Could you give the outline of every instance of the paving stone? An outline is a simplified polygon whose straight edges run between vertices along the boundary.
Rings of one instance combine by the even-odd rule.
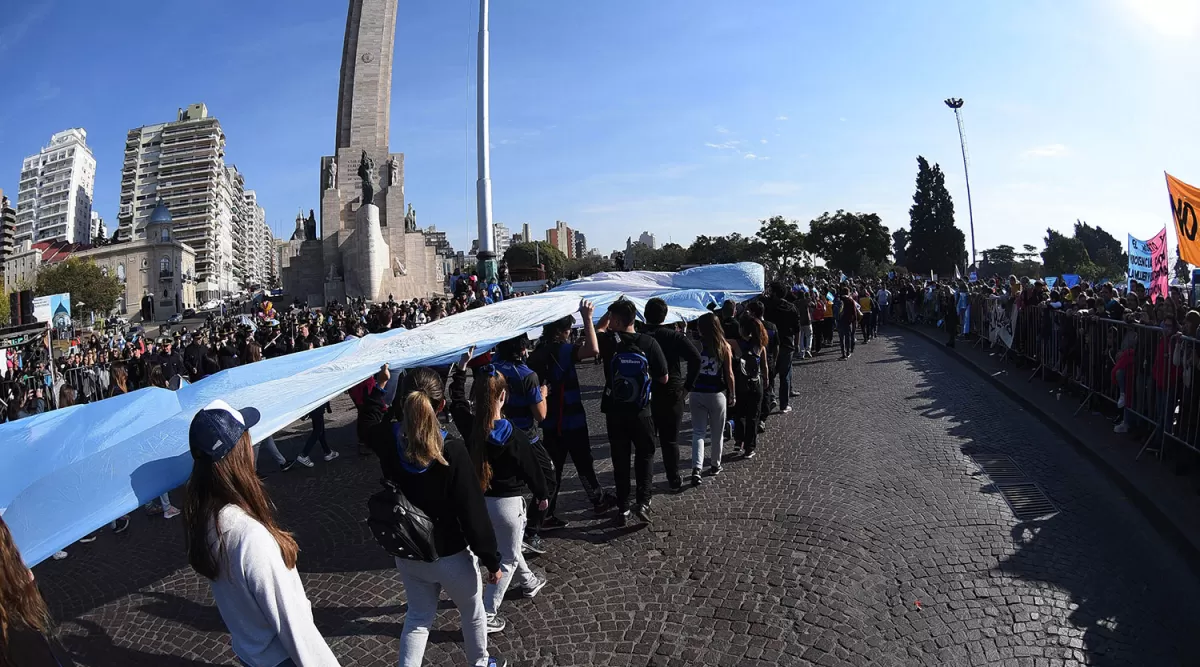
[[[989,385],[912,333],[888,332],[842,363],[828,353],[795,366],[793,413],[772,416],[755,461],[729,461],[724,475],[672,496],[656,462],[655,523],[621,529],[593,516],[570,466],[560,503],[572,527],[547,535],[550,552],[531,561],[551,577],[538,599],[505,602],[509,628],[491,638],[493,649],[519,665],[662,665],[1180,665],[1195,659],[1195,629],[1200,626],[1200,584],[1113,487],[1065,443]],[[137,514],[128,533],[69,548],[70,559],[43,563],[35,572],[68,646],[83,665],[181,667],[237,664],[207,586],[185,563],[181,523]],[[284,526],[295,532],[302,550],[298,565],[320,629],[344,665],[394,666],[406,608],[404,593],[389,557],[375,545],[363,521],[366,497],[378,487],[378,463],[355,456],[351,404],[342,396],[328,422],[331,443],[344,454],[335,462],[273,475],[266,481]],[[1019,523],[969,457],[987,450],[1011,457],[1062,510],[1046,520]],[[431,635],[426,665],[463,665],[457,611],[445,600]],[[601,481],[613,483],[597,404],[588,402]],[[301,422],[277,437],[284,454],[295,455],[309,427]],[[585,396],[597,398],[598,368],[581,366]]]

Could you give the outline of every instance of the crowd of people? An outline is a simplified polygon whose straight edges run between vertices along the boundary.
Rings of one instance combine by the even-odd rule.
[[[508,663],[488,650],[488,634],[505,631],[504,600],[536,597],[551,581],[526,560],[551,548],[543,536],[570,525],[558,502],[568,459],[596,517],[607,517],[617,526],[653,522],[653,463],[660,452],[669,491],[679,494],[723,473],[726,464],[755,458],[770,417],[791,411],[793,363],[832,350],[846,361],[891,321],[941,325],[950,345],[980,319],[983,308],[1016,309],[1038,319],[1014,335],[1018,343],[1045,351],[1047,335],[1075,340],[1071,323],[1103,333],[1111,357],[1122,408],[1143,385],[1158,386],[1158,402],[1200,399],[1183,380],[1179,396],[1165,396],[1161,380],[1173,372],[1197,373],[1200,357],[1176,352],[1175,322],[1190,336],[1200,324],[1200,313],[1186,310],[1177,292],[1154,302],[1141,293],[1084,284],[1058,289],[1030,280],[932,281],[909,277],[859,279],[829,276],[772,282],[764,296],[742,304],[724,303],[688,324],[673,323],[667,303],[652,298],[640,314],[631,300],[619,299],[597,320],[591,302],[580,303],[578,329],[572,315],[546,325],[538,338],[516,337],[478,354],[472,348],[448,368],[381,369],[348,392],[355,407],[359,454],[377,457],[384,487],[367,501],[368,523],[381,547],[393,556],[409,601],[400,642],[399,665],[420,666],[442,589],[453,599],[461,618],[465,652],[471,665],[498,667]],[[258,411],[217,401],[195,416],[189,434],[194,467],[182,503],[189,564],[210,583],[239,660],[253,667],[339,664],[315,625],[297,570],[297,540],[279,525],[257,469],[257,452],[248,435]],[[60,406],[149,386],[195,382],[226,368],[400,327],[412,327],[513,295],[462,277],[452,298],[369,305],[358,301],[317,310],[298,304],[281,314],[267,304],[258,318],[212,318],[199,328],[148,341],[119,335],[90,337],[60,370],[107,363],[107,374],[93,391],[65,383],[59,390]],[[29,637],[43,636],[50,623],[31,576],[13,556],[12,540],[0,520],[0,574],[18,581],[17,587],[0,587],[10,624]],[[325,438],[326,403],[306,415],[313,429],[296,459],[286,460],[269,437],[260,444],[285,471],[298,464],[312,467],[311,452],[320,443],[328,462],[339,456]],[[590,423],[580,376],[581,365],[594,361],[602,368],[601,424]],[[596,472],[591,433],[604,430],[613,464],[612,489],[606,489]],[[1084,321],[1153,326],[1166,335],[1154,346],[1137,346],[1126,329],[1081,326]],[[1075,373],[1092,357],[1064,349],[1055,371]],[[24,640],[7,650],[59,653],[55,643]],[[679,443],[684,411],[691,413],[691,443]],[[32,414],[29,401],[19,403],[9,419]],[[1134,383],[1144,364],[1156,383]],[[1140,347],[1151,348],[1149,359],[1137,358]]]
[[[574,329],[572,316],[547,325],[535,342],[522,335],[475,356],[471,350],[452,367],[408,369],[394,375],[386,366],[348,392],[355,406],[359,452],[376,456],[387,485],[368,505],[375,538],[395,557],[409,601],[401,643],[400,665],[420,665],[440,590],[447,590],[461,612],[467,655],[472,665],[507,665],[487,650],[487,635],[506,628],[501,606],[506,597],[535,598],[549,581],[524,559],[550,549],[543,535],[569,525],[558,503],[565,464],[570,459],[595,514],[621,525],[651,522],[653,461],[660,449],[672,493],[700,485],[731,460],[754,459],[770,414],[790,411],[792,361],[816,353],[807,295],[776,282],[765,296],[749,304],[726,303],[688,325],[670,324],[668,304],[654,298],[640,316],[631,300],[617,300],[597,322],[590,303],[580,303],[581,329]],[[317,630],[296,571],[296,540],[277,524],[256,467],[257,454],[247,432],[259,416],[252,408],[235,409],[219,402],[196,414],[189,436],[195,465],[182,504],[190,564],[209,581],[240,661],[255,667],[338,664]],[[233,366],[403,326],[412,326],[509,297],[462,278],[452,299],[369,305],[356,301],[319,310],[297,305],[281,313],[266,304],[259,318],[212,318],[192,331],[182,329],[154,340],[119,334],[89,336],[58,370],[69,378],[71,368],[107,363],[107,373],[86,396],[97,399],[146,386],[177,387]],[[605,489],[596,472],[589,419],[581,389],[580,364],[594,360],[604,369],[600,407],[613,461],[612,489]],[[339,454],[324,438],[325,404],[307,415],[313,430],[297,458],[287,461],[269,438],[258,444],[286,470],[297,464],[312,465],[310,453],[319,442],[330,461]],[[682,416],[690,408],[693,424],[690,462],[679,457]],[[81,400],[79,389],[68,381],[59,389],[64,406]],[[403,506],[410,509],[402,520],[391,510]],[[44,626],[25,624],[35,634]]]

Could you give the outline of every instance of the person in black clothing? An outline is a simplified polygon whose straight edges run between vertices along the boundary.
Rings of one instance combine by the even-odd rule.
[[[197,333],[183,351],[183,356],[187,374],[190,381],[194,383],[203,377],[203,359],[207,349],[204,338],[198,333]]]
[[[497,344],[495,369],[504,375],[509,390],[506,394],[505,415],[514,426],[524,432],[551,488],[547,497],[556,496],[555,469],[552,458],[541,442],[540,423],[547,416],[546,392],[541,383],[538,374],[525,363],[528,357],[528,337],[522,335]],[[538,554],[545,554],[546,547],[540,535],[548,508],[535,508],[529,511],[523,546],[525,550]],[[566,524],[556,520],[550,528],[563,528]]]
[[[741,446],[744,458],[755,458],[758,433],[758,406],[761,402],[770,369],[766,332],[760,321],[750,315],[744,315],[729,333],[732,342],[736,404],[730,415],[734,418],[733,435],[736,447]]]
[[[579,308],[584,334],[577,344],[569,340],[574,317],[567,316],[544,327],[539,345],[530,356],[529,365],[546,383],[546,401],[547,415],[541,424],[544,445],[552,460],[554,469],[554,482],[547,516],[542,525],[544,529],[564,527],[568,524],[556,515],[558,493],[566,460],[570,456],[585,492],[597,513],[607,510],[613,501],[612,496],[604,492],[596,476],[585,409],[583,404],[576,363],[597,356],[599,349],[593,321],[594,306],[588,301],[582,301]]]
[[[160,341],[160,349],[156,361],[157,364],[162,367],[164,377],[169,381],[176,376],[185,375],[187,371],[183,358],[178,352],[174,350],[174,341],[168,337]]]
[[[775,359],[779,356],[780,342],[779,331],[775,324],[764,319],[765,307],[761,301],[755,300],[746,305],[746,313],[755,319],[766,331],[768,343],[767,354],[769,359]],[[759,433],[765,432],[765,421],[770,413],[776,409],[780,403],[776,397],[773,387],[774,375],[765,384],[763,388],[760,413],[757,429]],[[772,365],[771,370],[773,374],[778,372]],[[787,402],[786,397],[783,402]]]
[[[670,489],[674,491],[682,490],[682,482],[678,467],[679,460],[678,439],[685,398],[700,372],[700,354],[688,337],[673,326],[663,325],[669,311],[666,302],[659,298],[653,298],[647,302],[644,315],[648,326],[642,332],[653,336],[663,353],[667,364],[669,382],[651,394],[651,415],[660,444],[663,462]],[[685,361],[687,365],[686,376],[681,373],[680,361]]]
[[[432,369],[420,368],[406,372],[402,403],[402,424],[386,420],[370,433],[370,445],[378,457],[384,477],[396,483],[409,501],[434,521],[434,543],[439,559],[433,563],[395,559],[409,603],[400,644],[401,664],[419,664],[438,609],[440,590],[445,590],[460,612],[466,655],[471,666],[502,667],[507,662],[487,652],[488,621],[477,571],[480,562],[487,571],[487,584],[494,585],[502,578],[501,555],[472,459],[462,441],[446,439],[436,416],[446,405],[441,377]],[[384,368],[377,377],[385,386],[391,374]]]
[[[532,492],[535,505],[544,512],[548,507],[549,487],[538,458],[525,432],[503,417],[507,388],[505,377],[493,364],[481,369],[474,383],[474,414],[469,441],[469,451],[494,529],[501,558],[501,579],[486,586],[484,593],[484,606],[488,616],[488,632],[499,632],[505,625],[498,611],[506,593],[515,580],[515,586],[521,597],[532,598],[547,584],[546,578],[536,575],[526,564],[521,547],[526,520],[525,493]]]
[[[764,304],[763,320],[774,324],[778,331],[778,343],[776,352],[768,352],[769,366],[779,379],[778,402],[780,413],[786,413],[791,411],[789,403],[793,395],[791,382],[792,378],[792,361],[797,345],[797,341],[800,331],[801,318],[794,305],[786,299],[788,291],[783,283],[776,281],[770,285],[771,296]],[[770,380],[770,384],[774,385],[774,375]]]
[[[0,665],[16,667],[73,667],[74,663],[55,637],[50,614],[37,586],[33,573],[25,565],[5,522],[0,517]]]
[[[605,332],[599,342],[605,377],[605,387],[601,402],[601,410],[605,415],[614,469],[619,525],[626,523],[630,512],[630,460],[632,454],[636,483],[636,503],[631,510],[643,521],[649,523],[653,461],[656,446],[654,425],[650,414],[650,402],[654,388],[661,389],[669,380],[667,363],[661,348],[653,337],[633,332],[637,310],[632,302],[622,298],[611,304],[598,330]]]

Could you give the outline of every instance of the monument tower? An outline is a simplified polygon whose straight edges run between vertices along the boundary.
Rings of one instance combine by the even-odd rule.
[[[443,292],[436,253],[416,226],[415,212],[405,212],[404,180],[404,154],[390,152],[389,137],[392,69],[398,0],[350,0],[341,68],[334,156],[322,157],[320,174],[321,238],[326,300],[362,297],[378,301],[393,295],[398,299],[428,296]]]

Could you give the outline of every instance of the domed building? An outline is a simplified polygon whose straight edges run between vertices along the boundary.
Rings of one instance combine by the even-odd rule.
[[[76,256],[94,261],[106,275],[114,276],[125,285],[125,293],[116,305],[116,313],[130,316],[133,321],[164,321],[176,313],[197,306],[195,263],[196,254],[194,249],[176,239],[172,214],[164,201],[160,197],[146,223],[131,240],[93,248],[75,253]]]

